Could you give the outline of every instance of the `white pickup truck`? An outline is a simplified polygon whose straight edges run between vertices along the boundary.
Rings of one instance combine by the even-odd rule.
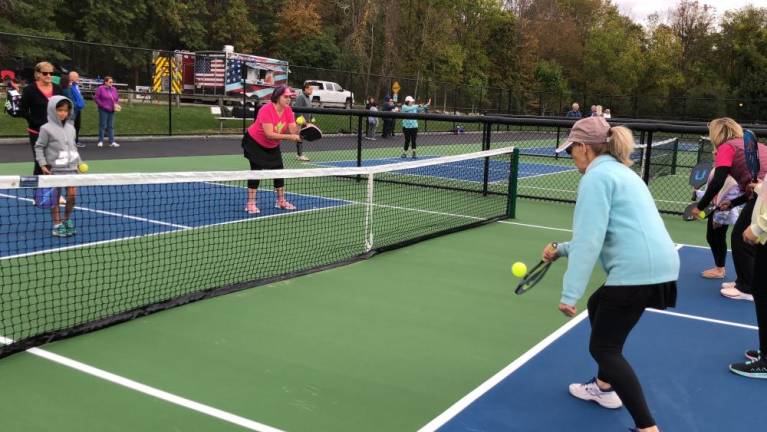
[[[309,80],[305,82],[313,86],[312,97],[312,102],[314,107],[342,107],[347,109],[351,108],[354,102],[354,96],[352,92],[344,89],[338,84],[333,82],[313,80]]]

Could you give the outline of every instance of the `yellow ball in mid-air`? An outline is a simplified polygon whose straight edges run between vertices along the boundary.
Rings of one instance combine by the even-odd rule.
[[[524,263],[520,262],[516,262],[512,265],[511,269],[512,273],[515,277],[521,278],[525,276],[527,272],[527,267]]]
[[[295,121],[298,126],[301,126],[305,124],[305,118],[302,116],[298,116]]]
[[[84,173],[88,172],[89,168],[88,164],[86,163],[80,163],[78,169],[80,173]]]

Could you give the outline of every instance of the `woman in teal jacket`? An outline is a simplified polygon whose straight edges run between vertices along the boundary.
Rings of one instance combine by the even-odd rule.
[[[571,241],[554,246],[550,243],[543,251],[544,260],[553,261],[560,257],[568,257],[568,267],[564,277],[559,310],[571,317],[577,313],[576,303],[583,295],[598,258],[608,279],[588,300],[589,319],[592,327],[589,349],[598,366],[597,376],[587,383],[570,385],[570,393],[580,399],[597,402],[603,407],[615,409],[625,405],[640,432],[657,432],[657,427],[645,400],[639,380],[622,353],[625,340],[647,307],[662,309],[676,306],[676,282],[679,272],[679,257],[675,246],[666,230],[649,190],[639,176],[629,168],[634,144],[632,132],[624,127],[611,127],[602,117],[589,117],[575,123],[566,142],[556,150],[570,153],[577,168],[583,175],[578,188]]]
[[[403,152],[401,156],[402,158],[406,158],[409,147],[412,147],[412,158],[416,158],[416,142],[418,130],[418,121],[415,119],[404,119],[402,122],[402,129],[405,140]],[[426,104],[422,105],[415,104],[415,99],[408,95],[405,99],[405,103],[401,108],[401,112],[406,113],[417,113],[424,112],[431,102],[430,98]]]

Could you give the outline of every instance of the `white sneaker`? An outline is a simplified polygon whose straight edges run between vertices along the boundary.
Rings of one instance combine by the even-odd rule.
[[[735,288],[736,284],[735,282],[725,282],[721,284],[721,287],[724,289]]]
[[[722,288],[720,291],[721,295],[727,298],[737,300],[744,300],[753,302],[754,300],[752,294],[748,294],[743,292],[739,290],[733,286],[734,287]]]
[[[97,144],[97,147],[103,147],[103,142],[99,141]]]
[[[596,382],[596,378],[592,378],[589,382],[582,384],[578,383],[570,384],[569,389],[570,394],[577,398],[587,401],[593,401],[597,403],[601,406],[610,409],[617,409],[622,407],[622,402],[617,394],[613,390],[609,391],[602,391],[598,386]]]
[[[307,156],[303,155],[299,155],[301,156],[297,156],[297,160],[302,161],[310,161],[310,160]]]
[[[114,142],[113,141],[110,145],[110,147],[115,147],[113,148],[120,147],[120,145],[118,143]]]

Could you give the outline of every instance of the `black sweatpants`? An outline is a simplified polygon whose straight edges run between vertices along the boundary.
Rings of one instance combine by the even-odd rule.
[[[754,264],[754,271],[752,289],[756,311],[757,321],[759,329],[759,342],[762,355],[767,354],[767,245],[756,245],[756,252]]]
[[[609,383],[618,395],[634,420],[638,428],[646,428],[655,425],[655,421],[647,405],[641,385],[633,369],[621,352],[629,334],[639,320],[645,309],[654,305],[652,298],[658,292],[651,286],[602,286],[588,299],[588,312],[592,329],[589,346],[589,351],[598,365],[598,378],[603,381]]]
[[[714,259],[715,265],[718,267],[725,267],[727,251],[727,233],[729,226],[727,225],[722,225],[718,227],[714,227],[713,217],[709,217],[707,220],[707,228],[706,239],[711,249]]]
[[[756,252],[756,247],[744,242],[742,235],[745,230],[751,223],[751,217],[755,204],[756,198],[754,197],[746,203],[733,227],[731,234],[731,243],[733,262],[736,273],[736,285],[737,289],[745,293],[752,293],[752,288],[751,283],[754,276],[754,263]]]
[[[75,110],[74,113],[75,113],[74,120],[74,125],[76,133],[76,138],[75,142],[79,144],[79,135],[81,127],[81,123],[82,111],[78,110]]]
[[[418,128],[403,128],[402,130],[405,138],[404,150],[406,153],[412,142],[412,150],[416,150],[416,143]]]

